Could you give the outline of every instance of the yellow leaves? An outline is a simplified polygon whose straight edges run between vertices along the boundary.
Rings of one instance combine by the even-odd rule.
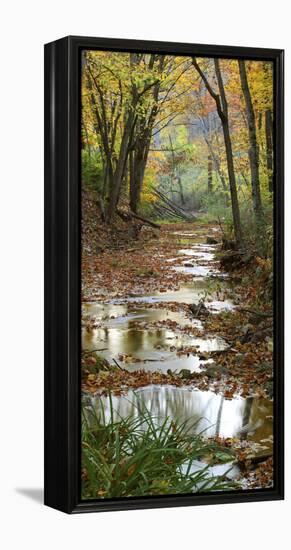
[[[264,111],[269,108],[272,109],[273,105],[273,84],[272,63],[270,62],[256,61],[246,61],[249,84],[254,104],[257,110]]]
[[[88,388],[89,391],[94,391],[96,379],[97,378],[96,374],[88,374],[86,380],[86,384]]]
[[[141,198],[142,202],[153,203],[154,203],[157,201],[157,197],[152,193],[149,191],[147,192],[146,188],[141,194]]]
[[[167,490],[170,484],[170,483],[168,480],[164,479],[156,479],[152,481],[152,487],[151,487],[154,492],[162,493],[166,490]]]
[[[254,260],[255,260],[256,265],[262,269],[267,270],[271,270],[272,268],[272,263],[270,259],[265,259],[258,256],[256,256]]]

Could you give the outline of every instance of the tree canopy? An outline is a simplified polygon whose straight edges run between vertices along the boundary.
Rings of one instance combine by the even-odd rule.
[[[267,223],[272,201],[273,181],[273,68],[271,62],[248,60],[200,58],[141,53],[126,53],[103,51],[85,51],[82,60],[82,171],[84,183],[97,192],[105,222],[111,222],[120,204],[127,204],[132,212],[145,214],[153,218],[161,218],[164,206],[157,197],[156,190],[166,194],[170,202],[187,211],[207,210],[210,214],[216,205],[216,215],[227,214],[236,241],[240,246],[246,237],[244,212],[251,209],[255,233],[260,236],[262,224]]]

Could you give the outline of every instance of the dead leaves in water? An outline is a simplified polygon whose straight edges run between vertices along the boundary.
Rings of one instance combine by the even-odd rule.
[[[185,380],[178,376],[170,375],[159,372],[150,372],[142,370],[131,372],[124,370],[117,370],[113,372],[101,372],[94,375],[88,375],[83,381],[83,391],[92,393],[96,393],[106,395],[109,391],[116,395],[126,392],[129,388],[134,389],[154,384],[159,385],[173,385],[179,387],[187,385],[195,385],[195,381],[198,381],[200,376],[199,373],[193,373],[190,380]]]
[[[182,282],[192,281],[192,275],[170,269],[170,265],[167,261],[177,254],[182,245],[176,237],[171,226],[162,226],[159,232],[159,239],[145,240],[140,238],[133,248],[131,241],[122,241],[122,233],[126,228],[121,220],[117,220],[117,224],[109,228],[104,227],[104,223],[96,221],[96,210],[90,216],[87,209],[91,207],[88,202],[82,228],[82,267],[83,301],[89,301],[112,297],[119,297],[134,295],[142,295],[156,291],[164,293],[170,290],[178,290]],[[188,224],[187,229],[193,232],[193,245],[195,242],[195,235],[199,235],[199,226],[196,222],[194,225]],[[177,256],[176,264],[182,263],[186,258]],[[175,231],[179,229],[180,224],[175,225]],[[183,223],[180,228],[184,228]]]
[[[250,316],[240,311],[224,312],[207,316],[203,321],[203,332],[190,321],[189,304],[174,302],[143,304],[143,308],[162,308],[172,312],[184,312],[189,318],[189,325],[182,326],[172,319],[149,323],[135,323],[136,330],[149,330],[168,329],[176,333],[200,337],[220,337],[230,344],[229,349],[221,352],[201,352],[194,346],[171,346],[172,352],[179,356],[198,355],[201,361],[212,359],[211,369],[204,365],[205,371],[191,374],[190,381],[183,380],[183,384],[191,384],[200,389],[209,389],[222,394],[229,399],[238,394],[244,397],[251,395],[272,396],[273,361],[272,356],[272,329],[270,320]],[[106,299],[113,296],[123,298],[130,296],[142,295],[156,291],[164,292],[178,289],[182,281],[192,281],[192,276],[172,271],[167,260],[173,258],[182,245],[174,234],[179,229],[185,230],[185,224],[171,226],[161,228],[159,240],[140,242],[138,247],[123,241],[119,247],[119,230],[124,231],[122,227],[105,231],[98,223],[94,230],[104,241],[105,246],[93,252],[90,246],[91,232],[84,228],[84,244],[82,259],[82,275],[86,300],[101,299],[100,286]],[[151,383],[153,379],[162,384],[167,383],[181,386],[181,379],[173,376],[169,379],[161,373],[129,373],[116,371],[110,383],[116,391],[123,391],[124,387],[137,387]],[[234,273],[234,288],[229,288],[230,296],[245,307],[250,307],[258,296],[258,282],[251,273],[241,270]],[[251,269],[259,270],[262,284],[268,276],[271,267],[267,261],[256,256]],[[109,379],[106,381],[99,379],[88,379],[85,385],[89,391],[110,390]],[[197,243],[197,235],[204,240],[209,228],[195,224],[187,225],[187,232],[192,231]],[[141,362],[138,358],[123,353],[119,359],[124,365]],[[128,305],[128,311],[134,310],[137,306],[134,301]],[[259,309],[271,307],[261,302]],[[93,321],[89,328],[95,328]],[[112,243],[116,245],[112,251]]]

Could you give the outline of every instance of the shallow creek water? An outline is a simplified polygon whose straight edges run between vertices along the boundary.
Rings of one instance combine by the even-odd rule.
[[[198,354],[189,356],[184,355],[179,357],[176,352],[184,346],[195,346],[199,352],[204,352],[222,349],[227,345],[220,337],[206,338],[203,334],[202,323],[198,320],[189,319],[184,312],[172,312],[166,309],[143,308],[137,304],[134,309],[129,311],[126,304],[89,304],[83,311],[89,310],[91,316],[94,311],[94,317],[97,327],[89,331],[83,329],[83,348],[90,350],[100,350],[99,353],[110,362],[113,358],[117,360],[120,354],[127,357],[124,367],[131,371],[139,369],[144,369],[153,371],[160,370],[165,372],[169,369],[176,370],[186,368],[192,371],[198,371],[201,362]],[[192,325],[201,331],[201,337],[195,337],[186,334],[176,329],[168,329],[161,324],[165,321],[174,321],[182,328],[188,325]]]
[[[121,365],[131,372],[139,369],[165,372],[169,369],[179,372],[182,368],[192,371],[199,371],[205,362],[199,359],[199,353],[224,349],[226,343],[218,336],[209,337],[204,335],[202,321],[189,316],[183,311],[171,311],[167,306],[168,302],[191,304],[197,304],[209,287],[209,277],[219,276],[222,285],[228,285],[227,279],[217,268],[214,262],[215,245],[208,245],[195,242],[195,234],[186,232],[182,233],[176,232],[175,236],[181,247],[177,252],[177,256],[166,260],[170,269],[192,274],[192,281],[181,284],[180,289],[163,292],[155,292],[151,295],[131,296],[99,302],[83,303],[83,320],[93,320],[93,324],[89,331],[85,325],[82,330],[82,345],[84,350],[98,350],[99,354],[111,362],[122,355],[127,358]],[[243,399],[238,397],[228,400],[210,391],[198,391],[188,387],[180,388],[169,386],[148,386],[113,398],[113,408],[119,416],[138,415],[145,405],[151,412],[158,422],[167,417],[177,422],[189,419],[196,422],[193,430],[197,433],[205,429],[205,435],[247,438],[269,449],[272,444],[272,415],[273,405],[271,401],[253,398]],[[230,300],[219,299],[215,290],[212,295],[207,294],[207,307],[214,313],[223,310],[230,310],[235,307]],[[176,353],[186,346],[196,346],[197,354],[187,356]],[[193,336],[181,331],[186,325],[191,325],[201,332],[201,336]],[[108,398],[103,397],[102,401],[107,418],[110,413]],[[94,397],[89,398],[97,409],[100,405],[100,398]],[[169,328],[162,324],[169,321],[177,323]],[[213,473],[221,473],[222,466],[217,466]],[[158,308],[149,307],[150,304],[161,304]]]
[[[85,326],[82,332],[82,341],[83,349],[90,350],[99,350],[100,355],[109,361],[118,360],[118,355],[130,356],[125,366],[129,370],[144,369],[153,371],[158,370],[165,372],[169,369],[178,371],[183,368],[193,371],[199,371],[199,365],[205,363],[199,359],[199,352],[206,352],[225,349],[226,345],[222,339],[216,336],[206,337],[203,333],[203,327],[201,321],[190,316],[183,312],[174,312],[167,308],[167,302],[172,302],[188,304],[197,304],[208,288],[209,275],[221,274],[213,265],[215,246],[192,242],[189,248],[181,248],[178,252],[177,261],[187,263],[175,265],[175,257],[169,264],[169,269],[193,274],[192,282],[183,283],[178,290],[169,290],[165,292],[155,292],[151,295],[129,296],[104,302],[92,302],[83,304],[83,319],[93,319],[94,323],[89,331]],[[228,300],[218,300],[214,292],[212,296],[208,296],[207,306],[214,313],[223,310],[229,310],[235,306]],[[185,356],[178,356],[176,352],[187,346],[195,346],[198,350],[197,355]],[[201,337],[187,335],[178,329],[189,325],[200,329]],[[179,325],[172,330],[162,325],[168,321],[173,321]],[[184,233],[188,244],[194,239],[196,235]],[[148,306],[152,304],[161,304],[157,310]],[[192,261],[189,268],[189,257]],[[180,233],[175,233],[178,238]]]
[[[273,437],[273,405],[269,400],[261,398],[237,398],[229,400],[210,391],[202,391],[189,388],[179,388],[172,386],[165,386],[151,385],[134,391],[130,390],[126,395],[112,396],[112,408],[114,412],[114,421],[122,417],[138,417],[146,408],[151,414],[153,421],[157,426],[162,424],[166,418],[179,424],[188,420],[189,433],[196,434],[203,432],[203,436],[216,436],[238,438],[242,440],[247,439],[253,443],[253,454],[260,455],[266,455],[272,453]],[[102,409],[106,423],[111,417],[111,407],[109,397],[92,396],[86,398],[85,403],[93,406],[97,412]],[[240,472],[238,466],[227,463],[213,465],[210,470],[211,475],[222,475],[226,473],[228,477],[233,478],[239,476]],[[200,461],[194,461],[191,468],[191,474],[207,465]]]

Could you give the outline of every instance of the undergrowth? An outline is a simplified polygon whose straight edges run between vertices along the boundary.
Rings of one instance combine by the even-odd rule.
[[[212,476],[209,471],[211,463],[233,461],[233,456],[230,450],[221,449],[217,443],[208,441],[201,435],[193,434],[194,423],[189,420],[178,425],[165,418],[160,425],[146,408],[137,408],[137,415],[124,418],[118,417],[113,410],[111,397],[109,395],[110,407],[110,419],[106,417],[102,399],[99,398],[98,414],[92,407],[84,408],[82,426],[82,499],[109,498],[154,495],[178,494],[197,492],[221,491],[234,488],[234,483],[221,476]],[[193,462],[207,457],[208,464],[197,471],[193,471]]]

